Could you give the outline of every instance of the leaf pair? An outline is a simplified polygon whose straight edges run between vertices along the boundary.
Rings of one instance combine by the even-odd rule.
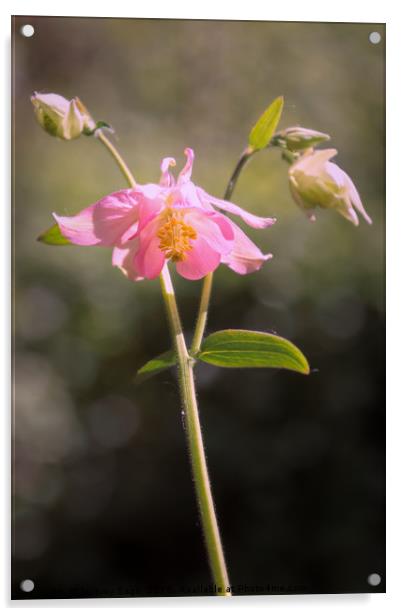
[[[282,337],[262,332],[229,329],[213,333],[205,339],[200,350],[195,359],[217,366],[228,368],[282,368],[305,374],[310,372],[308,361],[303,354],[293,343]],[[137,373],[136,382],[141,382],[177,364],[175,351],[167,351],[146,363]]]

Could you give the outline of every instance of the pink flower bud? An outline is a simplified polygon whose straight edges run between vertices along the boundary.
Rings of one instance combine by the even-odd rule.
[[[83,132],[95,129],[95,123],[87,110],[77,96],[70,101],[59,95],[51,93],[47,94],[42,94],[35,92],[31,97],[31,101],[34,107],[35,114],[39,123],[50,135],[58,137],[65,140],[70,140],[79,137]]]
[[[311,129],[297,126],[287,128],[279,132],[275,137],[276,141],[291,151],[299,151],[314,147],[321,143],[330,139],[330,135]]]

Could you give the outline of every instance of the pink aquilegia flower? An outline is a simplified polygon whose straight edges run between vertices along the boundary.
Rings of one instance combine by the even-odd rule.
[[[159,275],[166,261],[173,261],[179,274],[188,279],[196,280],[215,270],[222,262],[241,275],[258,270],[272,255],[263,253],[232,220],[218,210],[222,210],[240,216],[250,227],[263,228],[273,225],[276,219],[258,217],[229,202],[211,196],[190,180],[194,156],[193,151],[189,148],[185,150],[187,161],[176,182],[168,169],[176,164],[174,158],[165,158],[161,165],[162,174],[159,184],[136,185],[133,189],[123,190],[110,194],[71,218],[54,215],[62,234],[75,245],[98,245],[114,247],[112,259],[113,265],[119,267],[131,280],[152,279]]]

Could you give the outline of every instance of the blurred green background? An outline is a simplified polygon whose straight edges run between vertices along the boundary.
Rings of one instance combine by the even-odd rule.
[[[195,503],[174,375],[165,374],[136,387],[132,379],[138,367],[170,345],[157,281],[132,284],[111,263],[110,249],[44,246],[34,239],[52,223],[51,213],[72,214],[125,184],[107,152],[93,138],[62,142],[45,134],[36,122],[29,97],[34,90],[80,97],[96,119],[108,121],[116,129],[113,138],[139,182],[157,181],[163,156],[176,156],[179,169],[184,161],[183,148],[192,147],[196,153],[193,181],[221,197],[251,127],[264,109],[278,95],[285,95],[285,106],[280,128],[297,124],[329,133],[339,153],[336,162],[353,178],[374,224],[356,228],[333,212],[318,211],[316,223],[311,225],[291,200],[287,182],[287,166],[276,151],[263,151],[244,170],[232,201],[259,215],[278,217],[277,225],[250,234],[264,251],[275,257],[260,272],[242,278],[222,265],[216,275],[208,331],[229,327],[275,331],[300,345],[314,370],[309,377],[279,371],[227,371],[201,364],[196,370],[204,434],[217,509],[232,583],[239,592],[371,592],[384,590],[384,25],[14,17],[14,221],[15,304],[14,564],[13,564],[13,597],[24,598],[19,588],[21,579],[32,578],[36,588],[28,597],[75,597],[143,594],[208,594],[211,583]],[[181,314],[190,335],[201,284],[177,280]],[[33,38],[23,38],[19,27],[30,22],[36,28]],[[374,589],[367,584],[367,575],[379,572],[383,582]],[[381,32],[380,45],[370,44],[369,32]]]

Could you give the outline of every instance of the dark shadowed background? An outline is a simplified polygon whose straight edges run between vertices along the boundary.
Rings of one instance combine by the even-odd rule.
[[[193,179],[210,193],[221,196],[252,124],[272,99],[283,93],[286,103],[280,127],[298,124],[330,133],[339,154],[335,161],[353,177],[374,224],[356,228],[333,212],[318,211],[317,222],[311,225],[290,199],[286,165],[275,150],[256,155],[242,175],[232,201],[257,214],[279,218],[274,228],[250,233],[261,248],[275,256],[260,272],[243,278],[222,266],[216,274],[208,331],[229,327],[271,330],[291,339],[304,350],[314,370],[309,377],[274,370],[225,370],[201,364],[197,369],[199,400],[210,471],[231,580],[237,593],[323,593],[384,591],[384,396],[384,41],[373,46],[367,36],[374,30],[386,35],[382,25],[16,17],[14,38],[15,362],[13,597],[41,598],[212,593],[192,483],[174,374],[165,373],[141,385],[133,385],[134,372],[147,360],[170,347],[158,281],[133,284],[112,267],[110,249],[48,246],[36,242],[37,235],[52,223],[51,213],[72,214],[125,184],[112,160],[95,139],[83,137],[68,143],[49,137],[36,123],[29,98],[33,90],[81,97],[97,120],[106,120],[116,129],[113,138],[140,182],[158,181],[160,158],[175,155],[180,169],[185,146],[196,152]],[[200,283],[177,280],[180,307],[188,334],[193,325]],[[36,582],[34,592],[25,596],[18,586],[26,577]],[[35,26],[35,36],[25,39],[18,31],[25,22]],[[366,579],[372,572],[382,575],[381,585],[371,588]]]

